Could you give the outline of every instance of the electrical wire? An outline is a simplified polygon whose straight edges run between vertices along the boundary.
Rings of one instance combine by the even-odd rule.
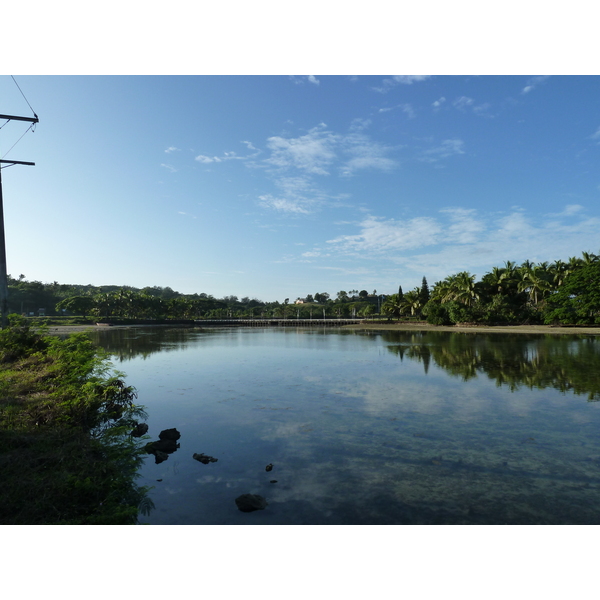
[[[16,145],[35,124],[33,122],[29,127],[21,136],[2,156],[2,158],[5,158],[6,156]]]
[[[11,74],[11,77],[28,105],[36,119],[39,117],[37,115],[31,106],[29,102],[25,96],[23,92],[13,76]]]

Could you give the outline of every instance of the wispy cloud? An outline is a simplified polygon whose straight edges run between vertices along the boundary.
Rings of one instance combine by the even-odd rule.
[[[416,276],[426,273],[428,277],[439,279],[462,270],[468,270],[481,276],[495,266],[501,265],[508,259],[519,263],[527,259],[535,262],[556,260],[579,254],[585,249],[598,249],[597,231],[600,226],[600,219],[586,217],[584,206],[568,204],[561,212],[545,215],[532,216],[519,209],[505,214],[481,214],[474,209],[450,208],[439,211],[435,216],[419,216],[406,219],[389,219],[370,215],[354,226],[359,228],[357,233],[339,236],[326,242],[332,257],[347,257],[355,261],[387,260],[402,267],[402,271]]]
[[[564,210],[558,213],[548,213],[547,217],[568,217],[578,215],[584,210],[584,206],[577,204],[570,204],[565,206]]]
[[[351,122],[350,129],[351,132],[362,131],[368,129],[372,122],[371,119],[356,118]]]
[[[267,140],[267,145],[272,154],[263,162],[282,171],[297,170],[309,175],[330,175],[333,167],[337,167],[341,175],[348,176],[361,169],[391,170],[397,164],[387,156],[392,149],[376,142],[356,130],[346,135],[337,134],[327,130],[325,124],[321,124],[302,136],[296,138],[272,137]]]
[[[529,79],[525,87],[521,90],[521,94],[526,94],[532,91],[541,84],[545,82],[550,76],[536,76]]]
[[[170,165],[169,164],[161,163],[161,165],[160,166],[167,169],[171,172],[177,172],[177,169]]]
[[[314,75],[302,76],[297,76],[293,75],[288,77],[292,82],[298,85],[301,85],[308,81],[312,84],[319,86],[320,82]]]
[[[468,107],[472,105],[473,105],[474,101],[472,98],[465,96],[461,96],[454,101],[453,104],[454,107],[460,110],[464,110]]]
[[[362,169],[374,169],[386,171],[390,171],[395,167],[397,163],[386,155],[390,153],[391,148],[373,141],[361,134],[355,133],[344,137],[341,143],[342,152],[350,158],[345,161],[341,168],[341,174],[344,176],[350,176]]]
[[[433,106],[434,110],[439,110],[444,103],[446,102],[446,98],[442,96],[437,100],[432,103],[432,108]]]
[[[461,139],[449,139],[442,141],[439,145],[422,151],[418,158],[421,161],[434,163],[443,158],[446,158],[457,155],[465,154],[464,143]]]
[[[290,214],[309,214],[310,210],[303,206],[301,201],[297,199],[283,198],[278,198],[268,194],[259,196],[259,204],[265,208],[273,209],[278,212]]]
[[[425,217],[419,217],[404,221],[399,221],[373,216],[369,216],[360,223],[361,233],[354,235],[345,235],[327,241],[328,244],[334,245],[343,252],[360,252],[383,253],[392,250],[404,250],[413,249],[437,243],[437,239],[442,230],[436,219]]]
[[[180,151],[180,149],[176,147],[172,146],[171,146],[165,150],[165,153],[172,153],[178,151]]]
[[[415,113],[413,107],[409,103],[404,103],[391,107],[385,107],[378,110],[379,113],[384,113],[399,109],[403,112],[408,115],[409,118],[415,118]]]
[[[186,212],[180,211],[178,211],[179,216],[180,215],[189,217],[193,219],[197,219],[197,217],[196,216]]]
[[[271,137],[267,141],[267,146],[271,152],[271,156],[264,161],[268,164],[282,169],[295,168],[312,174],[325,175],[329,174],[328,168],[333,162],[336,157],[334,147],[339,142],[340,136],[325,130],[326,125],[322,124],[312,129],[305,135],[295,138],[286,138],[278,136]]]
[[[195,160],[201,163],[205,164],[225,162],[231,160],[246,160],[255,158],[262,152],[254,146],[250,141],[241,141],[240,143],[244,144],[249,150],[253,151],[253,154],[241,156],[233,151],[226,151],[220,156],[199,155],[195,157]]]
[[[398,85],[411,85],[416,82],[420,82],[430,78],[430,75],[399,75],[389,78],[385,78],[382,83],[382,86],[373,88],[376,91],[380,93],[385,93]]]
[[[591,139],[598,140],[599,145],[600,143],[600,126],[599,126],[596,132],[590,136]]]

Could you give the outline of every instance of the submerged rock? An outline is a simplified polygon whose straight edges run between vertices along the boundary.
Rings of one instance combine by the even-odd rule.
[[[155,457],[155,464],[159,464],[167,460],[168,458],[168,454],[157,450],[153,454]]]
[[[219,459],[203,454],[194,453],[193,458],[204,464],[208,464],[210,462],[217,462],[218,460]]]
[[[141,437],[146,434],[149,428],[148,424],[144,423],[138,423],[134,429],[129,433],[133,437]]]
[[[272,471],[273,467],[273,464],[271,463],[267,465],[265,470],[268,472]]]
[[[243,512],[250,512],[258,510],[263,510],[268,504],[265,498],[259,495],[251,494],[244,494],[235,499],[235,502],[239,510]]]
[[[160,432],[159,435],[159,439],[162,440],[170,440],[174,441],[178,440],[181,436],[180,432],[175,428],[170,428],[172,429],[167,429]]]
[[[177,450],[181,445],[173,440],[164,439],[148,443],[145,448],[147,453],[154,454],[157,450],[168,454],[171,454]]]

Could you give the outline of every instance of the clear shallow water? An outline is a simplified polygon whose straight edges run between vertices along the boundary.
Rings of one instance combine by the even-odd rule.
[[[600,340],[585,337],[442,333],[362,332],[327,329],[215,329],[203,330],[116,329],[96,334],[98,343],[113,353],[115,366],[127,373],[127,382],[139,390],[139,402],[147,407],[150,438],[156,440],[161,430],[174,427],[181,431],[180,448],[160,465],[149,455],[141,471],[140,484],[153,486],[151,496],[157,508],[140,522],[154,524],[518,524],[600,523],[600,403]],[[260,494],[269,502],[267,509],[246,514],[236,509],[235,498],[245,493]],[[217,457],[218,462],[205,465],[191,458],[195,452]]]

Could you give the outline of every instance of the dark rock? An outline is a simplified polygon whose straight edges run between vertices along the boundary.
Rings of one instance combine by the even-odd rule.
[[[265,498],[259,495],[249,494],[244,494],[235,499],[235,502],[239,510],[243,512],[250,512],[258,510],[263,510],[268,504]]]
[[[193,458],[204,464],[208,464],[210,462],[217,462],[218,460],[219,459],[204,454],[200,454],[194,453]]]
[[[270,480],[270,483],[277,483],[277,480]]]
[[[181,445],[173,440],[164,439],[148,443],[145,448],[146,452],[150,454],[154,454],[157,451],[163,452],[169,454],[171,454],[177,450]]]
[[[266,466],[266,471],[268,472],[272,471],[273,467],[273,464],[271,463]]]
[[[149,426],[145,423],[140,423],[136,425],[136,427],[131,431],[130,435],[133,437],[140,437],[146,434],[149,428]]]
[[[155,464],[159,464],[167,460],[168,458],[168,454],[157,450],[153,454],[155,457]]]
[[[175,441],[179,439],[181,436],[180,432],[178,432],[176,428],[171,428],[173,429],[168,429],[164,430],[159,433],[159,439],[162,440],[171,440]]]

